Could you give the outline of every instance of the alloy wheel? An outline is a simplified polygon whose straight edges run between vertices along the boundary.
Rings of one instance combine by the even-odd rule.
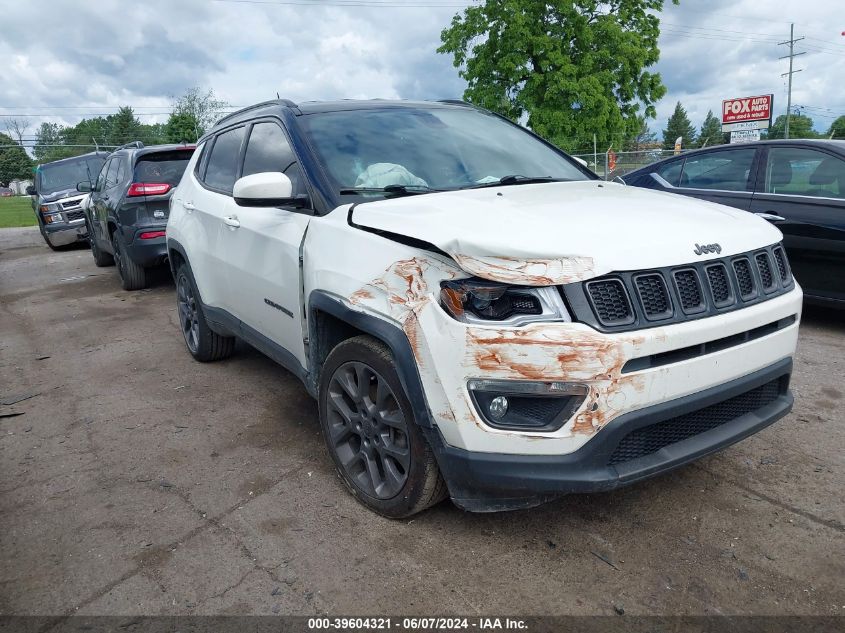
[[[177,286],[177,303],[181,329],[185,338],[187,345],[192,353],[196,353],[199,345],[199,333],[198,310],[197,304],[194,295],[192,285],[185,275],[180,275]]]
[[[407,423],[396,396],[386,380],[367,364],[351,360],[337,368],[331,378],[327,395],[327,405],[329,440],[345,473],[362,492],[379,499],[389,499],[400,493],[408,478],[411,456]]]

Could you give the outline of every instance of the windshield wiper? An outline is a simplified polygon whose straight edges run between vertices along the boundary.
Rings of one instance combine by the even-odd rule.
[[[401,185],[396,184],[383,187],[361,187],[341,189],[339,195],[357,195],[371,193],[384,193],[399,197],[410,195],[417,195],[441,191],[441,190],[422,185]]]
[[[535,176],[513,175],[506,175],[497,181],[487,182],[477,184],[461,188],[468,189],[527,184],[554,182],[564,182],[569,180],[567,179],[556,178],[549,176]]]

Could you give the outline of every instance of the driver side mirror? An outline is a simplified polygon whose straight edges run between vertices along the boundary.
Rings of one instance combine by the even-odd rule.
[[[32,196],[37,195],[37,191],[34,185],[30,185],[26,187],[25,192],[28,195]]]
[[[241,206],[264,207],[272,207],[291,206],[299,208],[306,207],[308,203],[307,196],[300,195],[294,196],[292,192],[293,186],[289,177],[281,172],[262,172],[242,177],[236,181],[233,188],[233,196],[237,205]]]
[[[93,187],[91,183],[87,181],[77,182],[76,188],[78,192],[89,192],[93,191]]]

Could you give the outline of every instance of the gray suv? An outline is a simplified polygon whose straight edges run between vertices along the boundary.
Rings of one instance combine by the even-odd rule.
[[[25,190],[32,198],[32,204],[41,234],[49,247],[53,250],[86,239],[88,235],[82,204],[86,195],[77,191],[77,183],[81,181],[94,181],[109,154],[105,152],[92,152],[83,155],[42,164],[36,168],[34,184]]]

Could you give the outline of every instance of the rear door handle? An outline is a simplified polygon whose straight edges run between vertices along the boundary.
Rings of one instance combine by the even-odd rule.
[[[755,212],[755,215],[771,222],[781,222],[786,221],[786,218],[771,212]]]
[[[195,206],[192,202],[186,201],[182,203],[184,208],[189,212],[193,212],[196,208]]]
[[[238,219],[232,216],[227,216],[229,217],[224,217],[223,221],[228,227],[236,228],[240,227],[240,223]]]

